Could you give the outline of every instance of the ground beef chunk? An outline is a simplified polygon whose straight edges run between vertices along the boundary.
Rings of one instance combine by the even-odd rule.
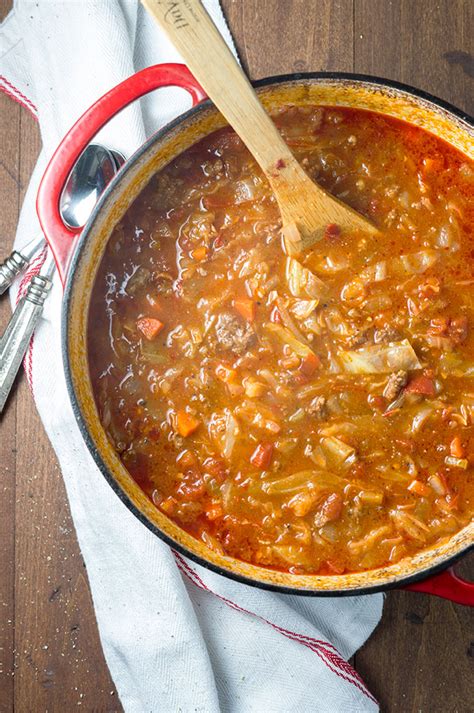
[[[397,398],[401,391],[406,385],[408,381],[408,374],[406,370],[401,370],[391,374],[388,380],[382,395],[390,402],[394,401]]]
[[[381,328],[375,330],[374,335],[374,342],[378,344],[379,343],[387,343],[399,340],[402,337],[399,331],[393,327],[389,325],[385,325]]]
[[[167,273],[155,273],[153,276],[154,286],[156,291],[160,294],[167,296],[171,295],[173,292],[173,280],[172,276]]]
[[[362,330],[364,331],[360,331],[348,338],[347,342],[348,348],[352,349],[358,347],[367,342],[368,338],[368,334],[367,330]]]
[[[224,312],[219,315],[215,329],[217,339],[218,343],[223,349],[228,350],[240,355],[249,350],[256,343],[256,335],[252,327],[247,323],[239,319],[235,316],[229,313]]]
[[[308,409],[308,413],[312,416],[320,420],[326,419],[328,415],[327,402],[326,398],[323,396],[316,396],[309,405]]]

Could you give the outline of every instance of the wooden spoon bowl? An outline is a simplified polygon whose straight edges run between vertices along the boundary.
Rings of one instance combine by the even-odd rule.
[[[189,0],[185,3],[164,3],[157,0],[142,0],[144,6],[168,35],[205,91],[245,144],[261,167],[269,182],[277,200],[282,218],[282,232],[286,252],[291,256],[307,249],[323,237],[328,226],[337,226],[339,230],[359,230],[372,233],[378,232],[374,225],[357,212],[330,194],[310,179],[291,152],[263,107],[249,81],[199,0]]]

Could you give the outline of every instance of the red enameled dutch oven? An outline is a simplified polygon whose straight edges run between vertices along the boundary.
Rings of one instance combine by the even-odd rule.
[[[63,314],[63,353],[69,392],[81,432],[98,466],[114,490],[134,514],[153,532],[183,554],[219,573],[249,584],[282,592],[317,595],[350,595],[374,592],[397,587],[436,594],[463,604],[474,605],[474,585],[457,577],[452,570],[453,562],[471,548],[474,541],[473,523],[436,546],[393,565],[365,572],[341,575],[294,575],[246,563],[214,552],[178,527],[152,504],[127,472],[109,442],[99,420],[89,377],[86,336],[90,296],[99,263],[114,227],[153,175],[174,157],[211,132],[226,124],[184,65],[166,64],[147,68],[124,81],[101,98],[82,116],[65,137],[50,162],[39,189],[37,207],[41,225],[54,255],[65,290]],[[346,74],[315,73],[283,76],[266,79],[255,83],[260,99],[270,112],[286,104],[347,106],[380,112],[425,128],[474,159],[474,122],[467,115],[442,101],[412,88],[382,79]],[[84,229],[74,232],[61,222],[59,200],[68,175],[82,151],[104,125],[128,104],[156,88],[172,85],[185,89],[192,96],[193,108],[155,134],[128,161],[105,191]]]

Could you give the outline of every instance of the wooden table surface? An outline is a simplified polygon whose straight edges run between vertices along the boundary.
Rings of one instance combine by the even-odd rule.
[[[58,464],[45,436],[23,375],[0,425],[0,711],[67,713],[75,709],[100,713],[122,710],[105,664],[98,637],[86,572],[76,540]],[[224,9],[244,64],[252,79],[279,73],[322,70],[359,72],[391,78],[425,89],[474,114],[474,0],[223,0]],[[381,710],[392,713],[471,713],[474,709],[474,629],[471,611],[435,598],[414,593],[392,592],[387,595],[382,622],[370,640],[354,657],[354,664],[381,703]],[[6,255],[12,243],[21,204],[40,146],[38,127],[30,114],[5,96],[0,94],[0,255]],[[0,323],[2,330],[10,313],[6,298],[0,303]],[[474,559],[460,563],[458,571],[472,576]],[[9,10],[10,0],[0,0],[0,18]]]

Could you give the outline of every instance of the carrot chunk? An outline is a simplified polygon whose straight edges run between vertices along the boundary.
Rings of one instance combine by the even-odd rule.
[[[461,459],[465,457],[465,450],[462,444],[461,440],[459,436],[455,436],[452,440],[450,444],[450,453],[453,457]]]
[[[317,355],[310,351],[302,360],[300,366],[300,370],[303,375],[307,377],[311,377],[314,373],[321,365],[321,360]]]
[[[256,309],[254,301],[248,298],[243,298],[239,299],[235,299],[233,302],[233,305],[237,312],[245,319],[249,322],[254,321],[255,317]]]
[[[429,396],[433,396],[436,395],[436,391],[435,384],[433,379],[424,375],[421,375],[411,380],[405,389],[406,392],[411,393]]]
[[[410,484],[407,489],[411,492],[422,497],[426,497],[432,493],[431,489],[422,482],[417,480],[413,480]]]
[[[137,328],[142,332],[146,339],[153,340],[159,333],[164,327],[163,323],[159,320],[155,318],[147,317],[142,317],[137,322]]]
[[[250,462],[255,466],[262,470],[266,470],[269,466],[271,462],[274,448],[272,444],[268,443],[260,443],[257,447],[250,458]]]
[[[207,249],[205,246],[201,246],[191,251],[191,255],[193,259],[198,261],[202,261],[206,258],[207,254]]]
[[[183,410],[179,410],[176,415],[176,427],[178,432],[181,436],[186,437],[196,431],[200,424],[200,420]]]

